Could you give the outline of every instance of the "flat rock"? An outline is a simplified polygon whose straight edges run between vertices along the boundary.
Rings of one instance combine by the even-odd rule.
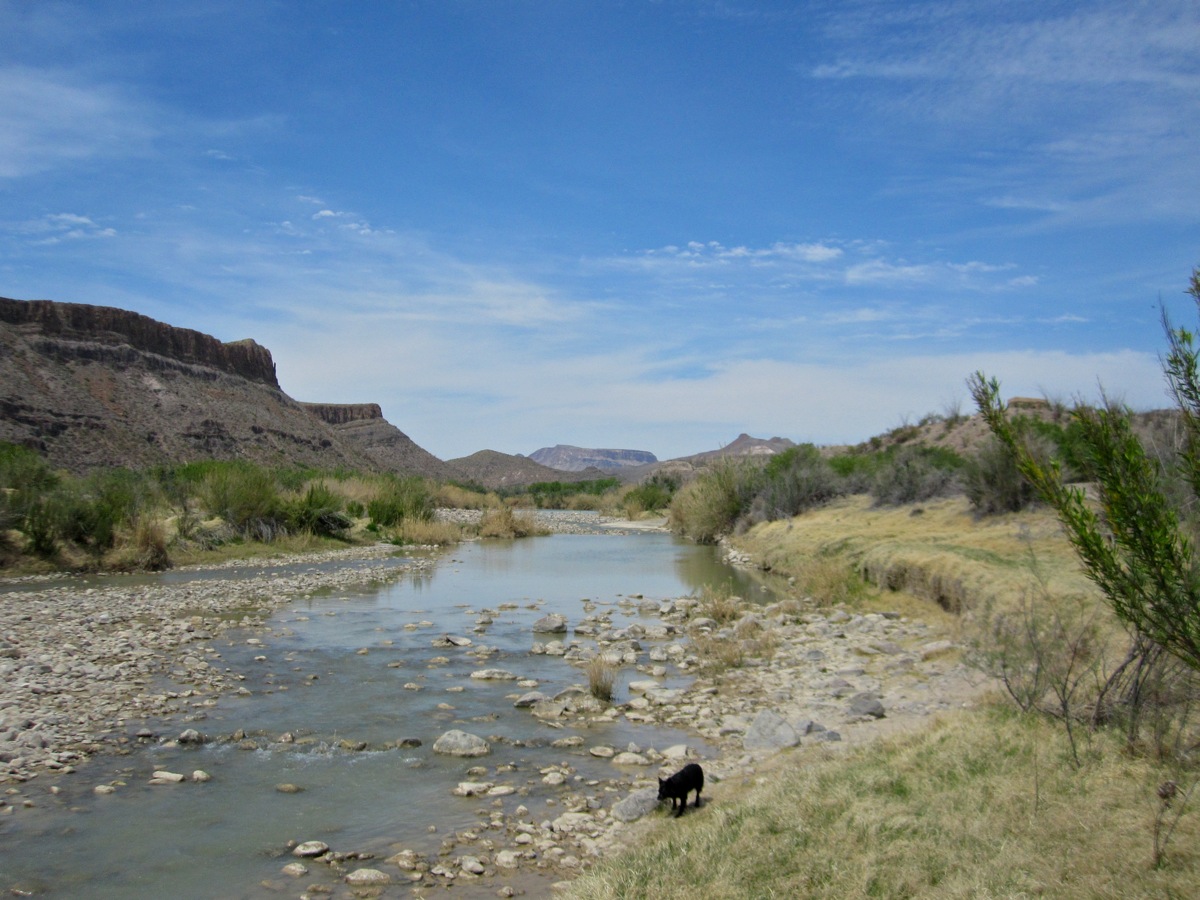
[[[391,884],[391,876],[377,869],[369,868],[360,868],[347,874],[344,879],[345,884],[356,886],[385,886]]]
[[[301,858],[315,858],[323,855],[329,851],[329,846],[324,842],[316,840],[299,843],[292,851],[292,855]]]
[[[475,757],[487,755],[491,752],[490,744],[481,737],[459,730],[451,730],[442,734],[435,742],[433,746],[433,752],[444,755],[463,757]]]
[[[620,801],[613,805],[610,812],[612,816],[622,822],[632,822],[653,811],[658,806],[658,792],[656,787],[648,787],[634,791]]]
[[[777,713],[771,710],[763,710],[758,713],[744,737],[743,742],[744,748],[749,751],[764,750],[777,750],[797,746],[800,742],[801,736],[792,725]]]
[[[567,630],[567,620],[565,616],[560,614],[549,614],[535,621],[533,625],[533,631],[536,633],[565,633]]]

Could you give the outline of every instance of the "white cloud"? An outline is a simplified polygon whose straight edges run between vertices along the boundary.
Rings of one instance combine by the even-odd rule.
[[[138,156],[147,152],[158,131],[147,108],[114,86],[91,84],[61,70],[42,70],[19,66],[0,67],[0,178],[14,178],[49,170],[69,163],[100,156]]]

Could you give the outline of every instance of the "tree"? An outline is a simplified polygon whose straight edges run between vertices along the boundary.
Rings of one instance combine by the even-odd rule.
[[[1187,511],[1172,501],[1164,467],[1149,456],[1133,431],[1129,408],[1107,400],[1098,408],[1078,406],[1071,413],[1078,424],[1087,467],[1097,489],[1098,503],[1090,503],[1082,487],[1065,485],[1059,463],[1038,458],[1004,412],[998,381],[977,371],[968,381],[972,396],[990,428],[1046,503],[1055,509],[1088,577],[1099,587],[1118,617],[1194,669],[1200,669],[1200,575],[1195,546],[1185,527]],[[1185,429],[1178,465],[1193,505],[1200,499],[1200,349],[1196,332],[1174,327],[1164,311],[1162,320],[1170,349],[1162,364]],[[1188,292],[1200,307],[1200,268],[1193,271]]]

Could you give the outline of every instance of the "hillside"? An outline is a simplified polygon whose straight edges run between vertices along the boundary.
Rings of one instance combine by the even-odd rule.
[[[348,445],[371,459],[377,467],[385,471],[410,473],[437,480],[447,480],[463,477],[453,467],[422,448],[398,428],[385,419],[378,404],[335,404],[301,403],[303,407],[323,421]]]
[[[483,450],[469,456],[451,460],[447,463],[456,474],[457,480],[478,484],[491,489],[496,489],[519,486],[542,482],[586,480],[605,477],[609,474],[595,469],[568,473],[539,464],[526,457],[507,454],[491,450]]]
[[[57,468],[79,473],[105,467],[145,467],[212,458],[319,467],[423,472],[437,462],[379,416],[369,416],[369,427],[356,426],[362,417],[350,414],[331,424],[320,413],[328,407],[300,404],[281,391],[270,351],[251,340],[224,343],[198,331],[174,327],[134,312],[85,304],[0,299],[0,439],[36,448]]]

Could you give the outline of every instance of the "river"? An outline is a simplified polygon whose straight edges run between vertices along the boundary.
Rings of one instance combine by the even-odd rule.
[[[480,825],[482,810],[527,808],[534,821],[561,813],[557,799],[568,789],[608,806],[636,776],[578,748],[562,749],[551,742],[577,733],[593,745],[657,747],[686,742],[703,755],[705,747],[692,735],[623,720],[587,727],[554,727],[513,706],[517,682],[472,679],[470,674],[484,668],[504,668],[547,694],[587,681],[582,671],[558,657],[533,654],[532,622],[548,613],[562,613],[575,625],[588,613],[611,613],[614,628],[647,618],[646,603],[693,594],[706,585],[731,585],[742,594],[764,590],[718,560],[714,550],[654,532],[604,535],[553,535],[522,540],[466,543],[446,551],[433,568],[369,589],[345,590],[304,598],[278,610],[261,629],[229,631],[213,641],[218,663],[244,676],[244,694],[227,696],[181,720],[144,723],[157,736],[131,748],[130,754],[96,756],[70,775],[44,776],[22,787],[30,801],[0,819],[0,888],[17,887],[39,896],[82,898],[214,898],[298,896],[310,882],[338,883],[318,870],[295,882],[281,876],[289,841],[321,840],[338,849],[377,855],[376,864],[402,847],[435,854],[445,835]],[[492,755],[472,761],[433,754],[433,741],[450,728],[488,737]],[[489,780],[506,780],[520,791],[496,801],[455,797],[450,792],[474,765],[486,765]],[[208,782],[150,785],[153,770],[209,773]],[[190,749],[167,740],[190,726],[210,740]],[[572,774],[565,786],[544,785],[539,770],[560,765]],[[618,681],[616,702],[628,699],[627,682],[647,676],[625,666]],[[472,647],[436,647],[433,640],[448,633],[472,638]],[[667,663],[666,686],[683,684],[689,676]],[[114,785],[115,793],[96,795],[95,785]]]

